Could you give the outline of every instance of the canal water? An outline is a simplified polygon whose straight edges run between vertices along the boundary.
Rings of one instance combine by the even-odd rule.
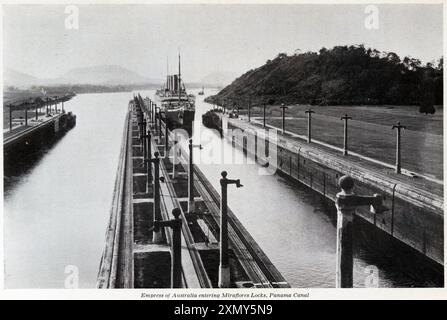
[[[107,225],[127,103],[133,93],[80,94],[67,103],[67,109],[77,114],[77,126],[50,149],[43,151],[38,160],[33,160],[33,165],[18,176],[9,178],[5,191],[4,205],[5,237],[5,283],[7,288],[64,288],[68,276],[72,275],[74,270],[79,271],[79,288],[94,288],[104,241],[105,229]],[[333,205],[305,187],[278,175],[259,175],[257,164],[209,164],[202,158],[214,144],[220,144],[222,140],[218,134],[201,126],[201,115],[213,107],[203,101],[204,96],[197,95],[198,90],[193,90],[197,97],[194,143],[202,143],[204,150],[195,150],[194,158],[201,160],[199,166],[218,191],[221,170],[227,170],[229,178],[239,178],[244,187],[238,189],[229,187],[229,206],[290,284],[294,287],[333,287],[335,280],[335,219]],[[365,224],[355,246],[355,286],[406,287],[443,286],[442,276],[410,250],[385,238],[372,242],[367,239],[373,235]],[[227,141],[222,144],[223,152],[230,155],[233,150]],[[142,96],[153,96],[154,91],[142,91]],[[218,92],[211,89],[205,89],[206,96]]]

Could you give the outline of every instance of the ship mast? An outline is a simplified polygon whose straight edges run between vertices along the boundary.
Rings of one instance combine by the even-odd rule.
[[[180,53],[179,51],[179,55],[178,70],[178,82],[179,98],[179,104],[181,101],[181,75],[180,58]]]

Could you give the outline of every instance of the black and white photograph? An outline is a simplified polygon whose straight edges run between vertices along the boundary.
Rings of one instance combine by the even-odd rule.
[[[445,288],[443,109],[444,2],[363,2],[348,3],[254,2],[86,2],[68,2],[2,3],[3,146],[2,275],[4,292],[16,289],[90,289],[100,297],[118,289],[135,289],[133,298],[274,299],[311,299],[316,288],[336,299],[338,289],[354,298],[380,291],[400,297],[395,287],[424,298],[424,289]],[[447,299],[445,291],[438,291],[438,298]]]

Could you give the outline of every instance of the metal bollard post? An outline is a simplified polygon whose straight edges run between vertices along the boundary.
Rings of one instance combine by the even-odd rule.
[[[353,224],[356,207],[361,206],[370,205],[372,214],[380,214],[389,209],[383,205],[382,197],[376,193],[374,196],[361,196],[355,195],[353,191],[354,187],[354,180],[348,176],[343,176],[339,179],[338,183],[342,191],[337,194],[335,203],[337,210],[337,222],[336,267],[336,288],[353,288]]]
[[[158,108],[155,104],[153,111],[154,110],[153,116],[154,118],[153,117],[154,121],[153,119],[155,131],[156,134],[158,130],[157,126],[156,111],[157,107]]]
[[[181,236],[182,220],[180,217],[182,211],[178,208],[173,208],[172,212],[174,219],[166,221],[154,221],[154,231],[158,232],[161,227],[169,227],[173,230],[172,234],[171,249],[171,288],[181,288],[182,286],[181,275],[182,271],[181,254]]]
[[[154,189],[153,196],[154,200],[153,207],[153,221],[154,221],[159,217],[161,216],[160,199],[160,185],[159,168],[159,164],[160,160],[158,151],[154,153],[154,158],[150,160],[154,163]],[[153,232],[153,240],[152,238],[153,243],[160,243],[162,240],[162,236],[161,232]]]
[[[402,123],[398,122],[397,125],[393,125],[392,128],[393,129],[397,129],[397,133],[396,140],[397,138],[396,145],[396,163],[395,172],[399,174],[401,173],[401,129],[406,129],[406,126],[400,124]]]
[[[344,120],[344,149],[343,153],[345,156],[348,155],[348,120],[353,119],[346,114],[344,115],[346,116],[341,117],[341,120]]]
[[[195,147],[199,147],[197,148],[202,149],[202,145],[194,145],[191,137],[189,140],[189,159],[188,180],[188,212],[190,213],[194,213],[195,211],[194,193],[193,166],[193,148]]]
[[[146,120],[143,120],[142,123],[142,131],[141,129],[142,134],[140,135],[141,145],[141,146],[143,157],[144,160],[147,156],[146,143],[146,136],[147,138],[146,131]]]
[[[312,113],[316,113],[310,109],[304,112],[308,114],[308,135],[307,142],[310,143],[311,143],[311,117]]]
[[[172,176],[174,180],[176,176],[176,172],[177,156],[178,151],[177,148],[177,142],[178,144],[177,138],[178,137],[174,136],[173,145],[173,163]]]
[[[228,288],[231,282],[230,275],[230,271],[228,251],[228,221],[227,210],[228,212],[227,203],[227,188],[229,184],[235,184],[237,188],[243,187],[242,186],[239,179],[235,180],[227,179],[227,172],[222,170],[221,174],[222,178],[220,180],[221,190],[220,213],[220,256],[219,273],[219,277],[218,284],[219,288]]]
[[[167,115],[165,118],[165,156],[166,158],[168,154],[169,142],[169,136],[168,131],[169,131],[167,123]]]
[[[159,139],[158,143],[161,144],[162,136],[162,131],[161,133],[162,128],[161,119],[161,112],[160,108],[157,109],[159,109],[158,113],[159,129],[158,131]]]
[[[146,151],[146,156],[144,159],[145,167],[147,171],[147,179],[146,188],[147,192],[149,192],[149,188],[152,183],[152,178],[153,180],[152,173],[152,163],[151,158],[152,154],[151,149],[151,132],[149,128],[146,135],[145,136],[147,148],[146,146],[147,153]]]
[[[289,108],[283,103],[280,108],[282,109],[282,133],[284,136],[285,132],[285,110]]]

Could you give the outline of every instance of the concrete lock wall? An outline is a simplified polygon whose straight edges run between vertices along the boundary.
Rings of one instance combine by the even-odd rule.
[[[65,134],[70,129],[76,125],[76,117],[70,113],[63,113],[51,120],[36,126],[31,127],[19,134],[9,139],[5,139],[3,147],[4,147],[4,153],[5,161],[13,161],[16,156],[21,157],[31,151],[40,147],[45,144],[50,144]]]
[[[332,201],[340,190],[338,186],[338,178],[347,173],[356,180],[355,189],[356,194],[365,195],[371,195],[375,193],[382,194],[384,198],[384,203],[390,210],[382,214],[374,216],[367,207],[357,209],[358,216],[373,224],[383,231],[413,248],[439,264],[443,264],[443,204],[439,203],[439,199],[431,198],[425,194],[420,194],[408,185],[394,184],[381,180],[379,174],[358,169],[326,158],[327,154],[319,153],[304,146],[299,147],[291,146],[278,135],[278,143],[263,138],[264,134],[260,135],[253,130],[248,130],[242,135],[226,135],[226,138],[233,141],[234,145],[242,149],[244,153],[252,156],[265,163],[266,158],[262,159],[261,155],[266,148],[265,155],[272,159],[277,156],[276,168],[283,174],[300,182],[321,194]],[[235,124],[228,122],[227,129],[241,129]]]

